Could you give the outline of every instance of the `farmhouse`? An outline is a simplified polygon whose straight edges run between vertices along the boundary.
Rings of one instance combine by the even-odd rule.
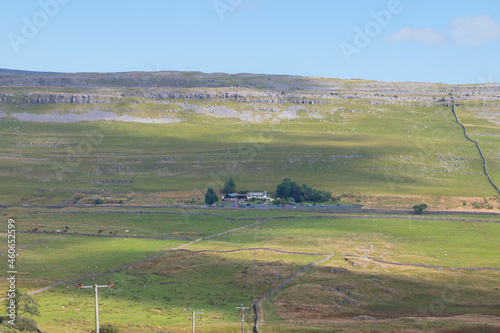
[[[240,202],[244,201],[248,199],[248,196],[245,194],[231,193],[223,196],[222,200],[225,202]]]
[[[268,198],[267,193],[267,191],[263,191],[265,192],[248,192],[247,195],[248,199],[257,198],[255,199],[260,199],[264,200]]]

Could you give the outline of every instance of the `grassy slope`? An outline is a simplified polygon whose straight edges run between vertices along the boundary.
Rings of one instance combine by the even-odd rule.
[[[451,272],[449,266],[471,267],[500,266],[500,250],[495,241],[500,235],[499,224],[438,221],[413,221],[410,229],[407,220],[361,219],[299,219],[270,220],[259,227],[236,232],[189,246],[191,250],[209,249],[220,250],[258,246],[295,251],[337,254],[334,258],[304,275],[264,304],[267,328],[324,327],[323,321],[334,316],[351,317],[365,314],[385,318],[421,314],[421,308],[429,307],[443,289],[458,295],[453,302],[446,298],[444,312],[492,314],[495,296],[488,291],[498,283],[498,272]],[[111,296],[107,291],[101,291],[101,317],[103,322],[114,322],[129,332],[155,332],[165,328],[165,322],[173,332],[181,332],[189,327],[189,311],[204,309],[206,313],[199,319],[199,328],[206,332],[237,329],[240,320],[234,308],[243,302],[247,305],[254,299],[272,289],[308,263],[319,260],[321,256],[295,256],[264,251],[251,251],[228,254],[202,254],[174,253],[165,255],[152,262],[82,282],[86,284],[114,282],[117,287]],[[69,236],[22,250],[18,259],[20,271],[30,273],[20,278],[22,289],[41,287],[53,282],[86,275],[139,260],[165,249],[176,246],[179,242],[149,240],[105,239]],[[85,291],[80,292],[70,284],[38,295],[43,309],[39,322],[42,329],[53,332],[79,332],[92,327],[92,296]],[[182,222],[176,215],[138,217],[122,214],[112,225],[121,229],[143,230],[145,222],[151,233],[161,234],[171,229],[181,233],[191,232],[193,224],[202,225],[207,233],[227,229],[235,223],[221,219],[190,216]],[[384,265],[353,259],[359,263],[353,266],[340,257],[342,253],[365,255],[396,262],[423,263],[446,267],[443,272]],[[337,304],[343,295],[325,289],[342,286],[362,305],[358,307]],[[82,230],[105,221],[90,221],[87,215],[72,216],[71,230]],[[49,221],[52,215],[29,215],[27,219],[18,219],[17,225],[61,223]],[[20,234],[23,244],[40,239],[37,235]],[[312,305],[325,317],[315,318],[311,313]],[[344,268],[341,273],[331,274],[331,267]],[[303,315],[303,323],[291,320],[299,314]],[[237,212],[240,216],[256,214],[251,212]],[[404,328],[409,324],[397,323]]]
[[[459,126],[454,125],[449,108],[419,106],[348,104],[308,106],[309,111],[325,115],[325,119],[309,118],[303,110],[299,119],[283,120],[274,124],[272,120],[256,124],[230,118],[215,118],[186,112],[184,123],[158,125],[131,123],[103,123],[87,122],[64,124],[21,122],[5,119],[1,122],[2,164],[0,172],[6,184],[0,191],[0,202],[57,203],[68,197],[76,190],[99,190],[105,188],[120,191],[153,192],[183,190],[204,191],[209,185],[218,188],[226,175],[231,174],[236,179],[239,189],[272,191],[283,178],[288,177],[335,193],[356,192],[367,194],[414,194],[476,196],[495,195],[481,173],[481,164],[474,145],[463,140]],[[101,179],[125,180],[134,181],[129,185],[103,184],[92,184]],[[57,106],[73,113],[74,106]],[[342,106],[346,111],[332,110]],[[118,106],[111,111],[119,112]],[[34,106],[42,109],[48,106]]]
[[[58,203],[68,198],[77,190],[111,190],[132,192],[153,193],[172,191],[203,193],[208,185],[217,188],[228,173],[234,176],[239,189],[272,191],[284,177],[337,193],[358,192],[371,195],[416,195],[484,197],[496,195],[482,174],[481,162],[473,144],[466,142],[448,107],[412,105],[370,105],[361,99],[326,105],[305,105],[297,119],[277,119],[275,115],[259,111],[254,112],[270,118],[257,123],[197,114],[179,107],[180,100],[170,100],[165,104],[130,104],[144,99],[127,96],[126,102],[99,108],[123,115],[159,118],[177,116],[186,122],[161,125],[130,123],[85,122],[70,124],[20,122],[5,117],[0,120],[0,174],[2,181],[0,203]],[[440,221],[413,221],[409,230],[407,220],[291,219],[271,221],[259,227],[238,232],[192,245],[189,249],[227,249],[262,246],[293,251],[336,253],[332,260],[312,270],[263,304],[266,314],[266,328],[300,332],[330,330],[332,315],[350,318],[334,328],[369,332],[375,325],[349,321],[352,317],[365,314],[378,317],[461,314],[497,314],[498,272],[467,272],[435,271],[375,264],[353,259],[354,266],[340,257],[342,253],[364,255],[402,263],[422,263],[445,267],[458,266],[480,267],[499,266],[499,225]],[[88,284],[117,282],[114,295],[102,292],[102,321],[113,321],[129,332],[161,331],[168,323],[170,331],[183,332],[190,326],[188,311],[206,309],[196,325],[207,332],[238,330],[239,318],[234,308],[270,290],[317,257],[283,255],[262,251],[231,254],[168,254],[150,263],[84,282]],[[31,289],[138,261],[184,242],[147,240],[101,239],[71,236],[30,247],[19,253],[20,281],[21,288]],[[201,236],[233,228],[243,223],[208,217],[168,215],[55,215],[30,215],[23,220],[24,208],[12,208],[3,213],[16,217],[20,226],[30,229],[40,224],[57,230],[69,224],[72,230],[94,232],[102,228],[129,229],[130,233],[149,235]],[[74,332],[93,327],[92,296],[71,286],[62,286],[37,296],[42,304],[41,329],[53,332]],[[459,115],[484,148],[493,178],[498,179],[496,126],[486,121],[474,105],[456,108]],[[2,103],[0,109],[8,114],[19,112],[43,114],[55,112],[85,113],[96,108],[92,105],[42,105],[24,106]],[[382,331],[395,327],[426,331],[460,325],[436,320],[427,323],[401,320],[375,324]],[[210,106],[223,106],[240,111],[270,108],[268,104],[209,101]],[[329,289],[342,285],[360,305],[359,309],[338,303],[343,295]],[[18,236],[19,246],[53,236],[23,235]],[[104,179],[133,181],[129,184],[92,184]],[[17,96],[25,94],[26,88],[5,88]],[[57,88],[59,92],[80,93],[78,88]],[[207,101],[187,101],[194,106],[206,107]],[[339,82],[350,90],[360,82]],[[253,213],[233,212],[232,217],[253,216]],[[280,112],[297,104],[277,105]],[[333,266],[346,270],[332,275]],[[272,211],[260,215],[273,216],[282,214]],[[51,93],[55,88],[39,88]]]
[[[500,119],[498,115],[500,111],[500,107],[485,107],[481,104],[470,103],[466,103],[456,109],[460,120],[463,123],[467,130],[468,135],[473,139],[478,141],[487,161],[488,172],[498,187],[500,183],[500,154],[498,149],[500,142]]]
[[[101,234],[108,234],[113,231],[122,236],[150,236],[159,237],[190,238],[194,239],[210,235],[216,234],[225,230],[239,227],[248,223],[248,221],[233,221],[217,217],[209,216],[174,214],[138,214],[134,213],[126,214],[117,213],[115,214],[41,214],[15,219],[19,230],[24,231],[39,228],[40,231],[46,230],[47,231],[64,230],[66,226],[70,226],[69,233],[77,232],[82,233],[97,234],[99,230],[107,229]]]

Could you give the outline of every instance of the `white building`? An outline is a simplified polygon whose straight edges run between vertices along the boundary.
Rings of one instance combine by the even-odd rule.
[[[268,199],[267,192],[265,191],[263,192],[248,192],[247,194],[247,198],[250,199],[254,198],[264,200]]]

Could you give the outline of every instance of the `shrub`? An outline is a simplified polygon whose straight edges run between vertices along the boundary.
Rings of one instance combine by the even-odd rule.
[[[74,198],[76,202],[77,201],[78,201],[84,198],[85,196],[83,194],[79,193],[80,194],[76,194]]]
[[[120,333],[120,332],[119,328],[114,325],[110,323],[106,323],[102,325],[100,325],[100,330],[99,328],[100,333]],[[90,332],[95,333],[95,329]]]
[[[0,332],[5,333],[19,333],[19,331],[17,329],[13,328],[13,326],[6,321],[1,324],[0,325]]]
[[[414,205],[413,208],[415,212],[415,214],[422,214],[423,212],[427,207],[427,205],[425,204],[422,204],[418,205]]]
[[[16,329],[20,331],[37,332],[38,330],[37,326],[37,322],[33,319],[28,317],[20,317],[16,318],[16,326],[15,324]]]

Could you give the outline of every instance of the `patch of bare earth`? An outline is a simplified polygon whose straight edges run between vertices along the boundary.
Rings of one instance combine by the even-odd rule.
[[[413,195],[406,195],[402,196],[392,195],[361,195],[361,202],[357,201],[358,197],[354,198],[348,198],[342,199],[342,201],[357,204],[362,204],[364,209],[394,209],[411,210],[414,205],[424,203],[428,205],[428,210],[448,210],[474,212],[500,212],[500,199],[493,197],[484,198],[482,197],[461,197],[439,196]],[[485,202],[486,198],[487,203],[493,207],[493,209],[487,209],[475,208],[473,204],[480,205]]]

